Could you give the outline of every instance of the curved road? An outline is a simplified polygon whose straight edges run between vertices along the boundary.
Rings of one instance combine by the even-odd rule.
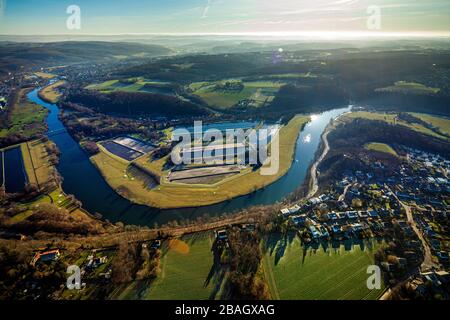
[[[407,220],[410,224],[413,230],[416,234],[421,242],[424,249],[424,259],[420,267],[421,271],[426,271],[435,268],[439,269],[439,264],[435,262],[432,255],[431,250],[428,243],[425,239],[417,226],[412,214],[411,207],[400,201],[396,194],[387,186],[385,187],[393,194],[396,199],[402,206],[405,210],[407,218]],[[389,288],[380,298],[380,300],[390,300],[391,289]]]
[[[328,135],[330,131],[331,130],[327,128],[323,134],[322,136],[322,140],[324,144],[324,147],[322,153],[318,159],[313,163],[310,169],[310,174],[309,191],[306,197],[307,199],[311,198],[316,194],[318,190],[317,173],[317,169],[320,163],[325,157],[329,151],[329,144],[327,138]]]
[[[402,206],[405,210],[407,218],[407,220],[410,224],[413,230],[416,234],[421,242],[424,249],[424,259],[421,265],[421,270],[424,271],[433,268],[439,268],[439,264],[437,264],[434,260],[428,243],[425,239],[417,226],[412,214],[411,207],[402,202],[392,190],[388,187],[386,188],[393,194],[396,199]]]
[[[345,112],[341,114],[334,119],[332,119],[334,125],[328,125],[322,135],[322,140],[324,147],[322,153],[316,161],[312,165],[310,169],[309,191],[305,199],[311,198],[316,194],[319,189],[317,179],[317,169],[320,163],[325,157],[330,150],[329,143],[327,139],[328,135],[332,130],[339,118],[352,111],[348,112]]]

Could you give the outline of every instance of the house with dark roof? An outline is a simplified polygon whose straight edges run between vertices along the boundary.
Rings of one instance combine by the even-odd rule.
[[[298,216],[293,216],[290,218],[292,222],[293,222],[295,226],[300,227],[305,225],[306,221],[306,215],[296,215]]]

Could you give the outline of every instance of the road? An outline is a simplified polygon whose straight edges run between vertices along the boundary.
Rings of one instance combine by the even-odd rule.
[[[421,270],[423,271],[428,270],[432,268],[439,268],[439,265],[438,265],[434,262],[430,247],[428,243],[423,236],[423,235],[418,228],[416,223],[413,218],[413,213],[412,215],[411,207],[401,202],[400,201],[401,204],[405,209],[407,217],[408,222],[410,222],[412,227],[414,231],[417,235],[422,243],[424,250],[424,260],[421,265]]]
[[[410,224],[413,230],[416,234],[421,242],[424,249],[424,259],[421,265],[421,270],[423,271],[428,270],[432,268],[439,268],[439,264],[436,263],[433,258],[430,247],[428,243],[425,239],[422,233],[419,229],[413,217],[413,214],[410,206],[402,202],[393,191],[389,188],[387,189],[392,192],[394,196],[397,200],[402,206],[405,210],[407,218],[407,220]]]
[[[318,186],[317,173],[317,169],[320,163],[326,156],[330,149],[328,139],[328,135],[336,125],[339,119],[340,118],[350,112],[345,112],[332,120],[332,124],[333,125],[329,124],[322,135],[323,149],[322,153],[319,157],[313,164],[310,169],[309,191],[305,199],[311,199],[317,192],[319,188]]]
[[[327,139],[328,133],[329,135],[330,130],[327,128],[323,134],[322,139],[324,146],[322,153],[318,159],[314,162],[310,169],[310,174],[309,191],[306,197],[308,199],[313,197],[317,192],[319,187],[318,188],[317,175],[317,169],[320,163],[325,157],[329,151],[329,144]]]
[[[346,185],[342,194],[339,196],[338,201],[343,201],[345,199],[346,193],[347,193],[349,188],[354,185],[351,183],[347,185]]]
[[[402,206],[405,210],[407,218],[407,220],[410,224],[413,230],[416,234],[421,242],[424,249],[424,259],[420,267],[421,271],[425,271],[429,270],[433,268],[439,268],[439,264],[435,262],[431,253],[431,250],[428,243],[425,239],[417,226],[412,213],[411,207],[401,201],[393,191],[387,186],[385,187],[393,194],[396,199]],[[392,291],[389,287],[379,299],[380,300],[389,300]]]

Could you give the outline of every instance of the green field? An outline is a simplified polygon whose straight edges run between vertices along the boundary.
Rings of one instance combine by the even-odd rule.
[[[284,83],[276,81],[260,81],[242,82],[243,87],[242,90],[221,90],[216,87],[222,85],[226,82],[239,82],[236,80],[223,80],[225,81],[209,82],[202,82],[192,83],[188,88],[196,95],[202,98],[208,105],[221,109],[226,109],[231,107],[243,100],[251,100],[250,105],[254,107],[260,107],[267,103],[271,102],[279,89]]]
[[[317,78],[318,76],[309,72],[305,73],[292,73],[274,74],[264,75],[257,77],[260,79],[290,79],[292,80],[304,78]]]
[[[35,72],[34,74],[39,77],[43,78],[44,79],[51,79],[55,77],[55,75],[53,74],[48,73],[44,72]]]
[[[424,114],[418,113],[412,113],[412,115],[431,125],[435,128],[440,132],[446,135],[450,136],[450,119],[448,118],[441,117]]]
[[[9,124],[7,128],[0,128],[0,138],[4,138],[13,135],[21,135],[27,138],[29,138],[46,131],[45,120],[48,113],[47,109],[36,104],[28,101],[25,95],[26,94],[25,90],[21,90],[18,97],[18,101],[11,106],[12,110],[10,112]]]
[[[380,245],[373,241],[365,243],[365,249],[361,250],[360,245],[353,246],[351,250],[346,251],[343,245],[336,249],[329,247],[325,253],[322,246],[314,252],[309,248],[305,253],[298,237],[291,237],[289,241],[281,239],[279,235],[273,235],[264,243],[267,249],[263,261],[264,273],[273,299],[312,300],[320,299],[333,300],[346,300],[377,299],[383,291],[384,287],[379,290],[369,290],[366,285],[368,276],[366,267],[374,263],[373,254]],[[368,244],[373,245],[373,249],[368,249]]]
[[[428,87],[422,84],[413,82],[403,81],[397,81],[393,86],[389,86],[384,88],[380,88],[375,91],[386,92],[402,93],[423,94],[437,94],[440,90],[441,89],[437,88]]]
[[[211,250],[214,238],[212,233],[202,233],[183,237],[170,243],[166,241],[163,245],[160,268],[161,270],[160,274],[156,280],[150,284],[142,282],[135,282],[116,295],[116,298],[123,299],[169,300],[201,300],[212,299],[220,297],[222,287],[225,277],[225,271],[219,267],[215,270],[213,254]]]
[[[144,92],[153,93],[170,94],[174,94],[173,88],[171,84],[166,82],[147,81],[140,77],[138,78],[133,78],[122,80],[112,80],[106,81],[102,83],[88,85],[86,89],[99,91],[104,93],[108,93],[117,91],[130,92]]]
[[[397,154],[394,149],[387,144],[381,143],[372,142],[365,145],[365,149],[370,150],[387,153],[392,155],[397,156]]]
[[[396,113],[369,112],[365,111],[359,111],[353,112],[347,114],[340,119],[349,119],[362,118],[370,120],[374,120],[383,121],[392,124],[405,126],[412,130],[425,134],[448,140],[449,138],[425,126],[418,123],[410,123],[398,118]],[[449,129],[449,121],[443,118],[428,116],[432,118],[439,119],[441,128],[445,128]],[[445,125],[443,124],[442,120],[446,120]]]

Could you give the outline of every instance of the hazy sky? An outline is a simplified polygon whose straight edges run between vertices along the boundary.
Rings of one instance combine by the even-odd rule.
[[[251,33],[328,31],[377,32],[425,32],[450,33],[450,0],[444,0],[68,0],[0,0],[0,34],[37,34],[113,34],[136,33]],[[75,4],[81,8],[81,30],[67,30],[66,21],[69,16],[66,12],[67,6]],[[376,5],[381,11],[381,29],[375,31],[367,29],[368,7]]]

